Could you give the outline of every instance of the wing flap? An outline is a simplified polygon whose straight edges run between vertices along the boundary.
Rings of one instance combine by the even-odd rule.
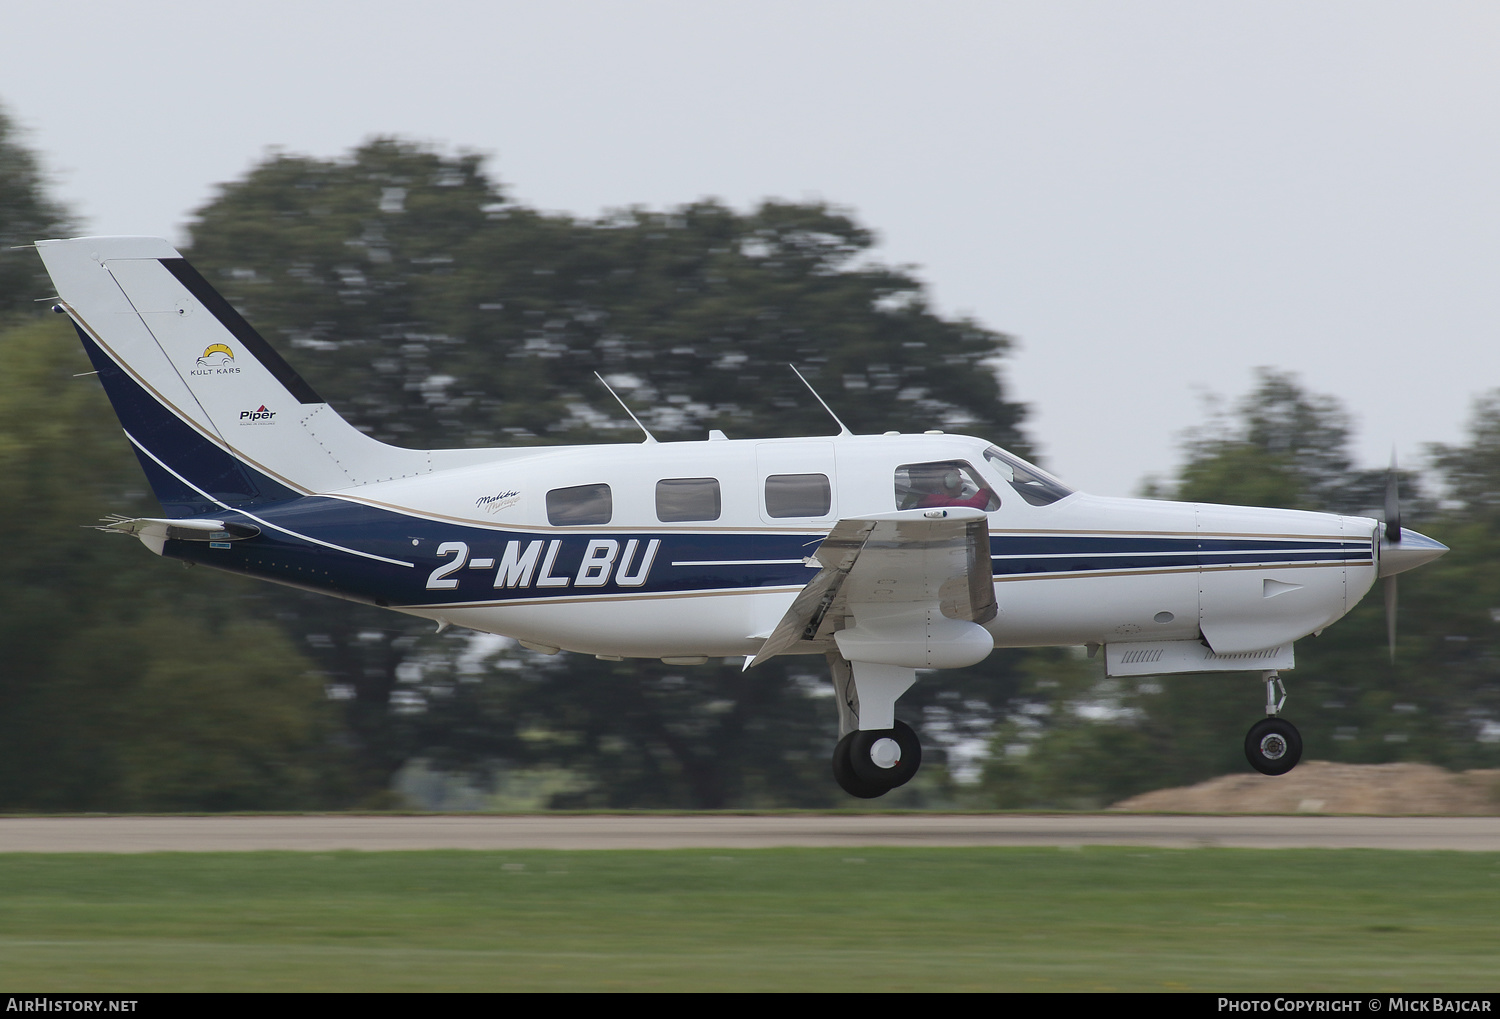
[[[821,566],[819,571],[798,594],[790,607],[768,637],[759,652],[746,665],[747,669],[777,655],[791,650],[801,643],[816,641],[818,632],[828,621],[828,614],[837,601],[843,584],[875,525],[872,520],[851,519],[839,521],[820,545],[814,557]]]
[[[982,511],[965,508],[901,511],[840,520],[814,556],[823,567],[798,595],[747,668],[779,654],[825,652],[838,648],[848,658],[851,652],[867,661],[922,660],[920,667],[944,667],[959,659],[970,665],[992,649],[992,641],[980,625],[996,615],[986,515]]]

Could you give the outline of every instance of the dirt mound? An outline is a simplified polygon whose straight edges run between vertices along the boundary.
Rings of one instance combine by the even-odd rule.
[[[1310,760],[1281,777],[1246,774],[1223,776],[1193,786],[1149,792],[1114,804],[1110,810],[1136,812],[1284,814],[1293,813],[1408,815],[1500,815],[1500,769],[1476,770],[1454,773],[1433,765],[1404,763],[1372,765],[1356,765]]]

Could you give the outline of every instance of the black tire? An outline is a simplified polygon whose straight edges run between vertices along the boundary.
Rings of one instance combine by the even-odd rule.
[[[1303,748],[1300,734],[1293,724],[1282,718],[1270,717],[1257,722],[1247,733],[1244,746],[1247,759],[1252,767],[1263,774],[1274,776],[1286,774],[1299,762]]]
[[[881,784],[888,790],[903,785],[915,775],[921,763],[921,745],[915,733],[906,723],[897,721],[893,729],[860,731],[853,733],[847,752],[854,774],[870,785]],[[899,749],[897,763],[889,767],[881,767],[871,756],[882,740],[893,740]]]
[[[832,758],[832,769],[835,780],[846,793],[859,798],[870,799],[884,795],[892,787],[884,783],[871,783],[859,777],[852,768],[849,750],[850,745],[858,732],[847,734],[840,740],[834,750]]]

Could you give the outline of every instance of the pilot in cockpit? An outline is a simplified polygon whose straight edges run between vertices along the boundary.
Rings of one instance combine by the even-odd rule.
[[[921,494],[914,508],[953,507],[968,507],[984,510],[994,509],[990,502],[999,503],[988,489],[976,486],[966,479],[961,468],[953,464],[931,464],[911,469],[911,480],[914,491]]]

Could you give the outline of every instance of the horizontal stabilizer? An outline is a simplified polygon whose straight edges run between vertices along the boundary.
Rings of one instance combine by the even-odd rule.
[[[210,519],[188,518],[129,518],[113,516],[101,523],[98,530],[133,534],[160,556],[166,540],[196,541],[216,543],[236,541],[254,537],[262,532],[256,525]]]

